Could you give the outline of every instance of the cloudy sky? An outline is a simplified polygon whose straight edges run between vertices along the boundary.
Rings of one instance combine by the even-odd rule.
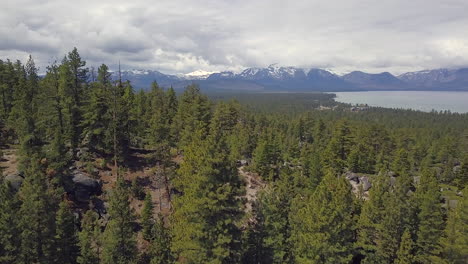
[[[0,58],[24,59],[31,53],[42,70],[49,63],[62,58],[64,54],[76,46],[89,65],[109,64],[113,69],[120,59],[124,68],[152,69],[168,73],[187,73],[198,69],[208,71],[239,70],[245,67],[264,67],[274,63],[287,66],[327,68],[341,73],[359,69],[371,72],[389,71],[396,74],[408,71],[436,68],[468,66],[468,0],[318,0],[295,0],[291,1],[261,0],[156,0],[99,1],[35,0],[0,0]]]

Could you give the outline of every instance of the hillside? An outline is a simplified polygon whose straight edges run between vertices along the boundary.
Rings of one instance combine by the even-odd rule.
[[[99,67],[96,81],[90,82],[86,63],[76,48],[66,54],[63,64],[50,66],[46,75],[41,79],[32,57],[23,65],[0,61],[0,141],[2,174],[0,178],[0,263],[90,263],[97,264],[246,263],[316,263],[375,263],[464,263],[468,258],[468,151],[468,114],[390,109],[364,106],[357,107],[335,102],[333,93],[222,93],[207,95],[195,84],[187,85],[180,94],[155,84],[147,91],[134,91],[131,82],[113,81],[108,67],[104,64]],[[286,81],[292,78],[312,78],[339,81],[336,76],[323,71],[314,71],[308,77],[290,69],[272,68],[266,71],[257,69],[245,72],[246,78],[265,80],[273,77]],[[347,77],[354,82],[397,82],[388,74],[369,76],[360,72]]]

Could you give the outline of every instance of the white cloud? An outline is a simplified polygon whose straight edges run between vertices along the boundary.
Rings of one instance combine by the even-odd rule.
[[[123,67],[155,69],[170,73],[185,73],[200,69],[208,71],[238,70],[244,67],[266,66],[273,63],[303,67],[319,67],[344,72],[358,69],[373,72],[389,71],[396,74],[407,71],[431,68],[468,66],[468,17],[465,13],[468,8],[468,0],[412,0],[375,1],[365,0],[342,1],[336,0],[323,1],[235,0],[208,0],[190,1],[186,0],[132,1],[109,0],[93,1],[88,0],[76,1],[0,0],[1,7],[0,12],[0,58],[24,59],[30,52],[41,68],[55,59],[59,60],[75,46],[91,66],[106,63],[113,67],[121,60]]]

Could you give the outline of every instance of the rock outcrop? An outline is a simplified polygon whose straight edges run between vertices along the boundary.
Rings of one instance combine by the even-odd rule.
[[[71,179],[73,183],[73,189],[72,191],[76,200],[79,202],[88,202],[92,195],[100,195],[102,191],[101,188],[101,182],[88,176],[84,173],[78,170],[73,170],[71,173]]]
[[[15,173],[7,175],[4,177],[4,181],[9,183],[14,189],[19,190],[24,180],[23,176],[19,173]]]

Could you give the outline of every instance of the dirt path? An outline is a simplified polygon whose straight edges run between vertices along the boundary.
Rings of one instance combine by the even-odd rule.
[[[253,206],[256,202],[258,198],[257,194],[261,190],[266,186],[266,184],[261,178],[258,174],[246,171],[244,166],[238,168],[238,172],[241,177],[243,178],[246,183],[246,192],[245,196],[246,200],[245,213],[251,213],[253,208]]]
[[[3,175],[8,175],[13,174],[18,172],[18,164],[16,152],[17,150],[13,148],[8,148],[6,149],[2,149],[3,153],[3,157],[0,160],[0,166],[3,171]]]

